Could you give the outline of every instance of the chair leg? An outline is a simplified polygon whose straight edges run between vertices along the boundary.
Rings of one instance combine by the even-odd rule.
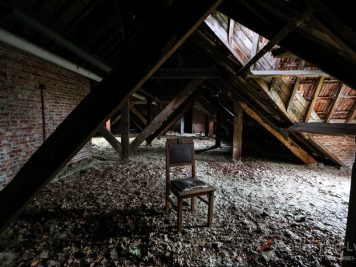
[[[195,208],[195,198],[193,197],[191,197],[191,212],[194,212]]]
[[[167,216],[170,212],[170,203],[169,198],[170,192],[169,188],[166,189],[165,204],[165,213]]]
[[[213,214],[213,208],[214,196],[214,192],[210,192],[212,193],[209,193],[208,200],[209,204],[207,205],[209,205],[208,210],[208,227],[211,227],[212,226]]]
[[[181,232],[182,231],[182,227],[183,221],[182,223],[183,215],[182,217],[183,209],[183,198],[179,197],[178,198],[178,203],[177,220],[177,224],[178,232]]]

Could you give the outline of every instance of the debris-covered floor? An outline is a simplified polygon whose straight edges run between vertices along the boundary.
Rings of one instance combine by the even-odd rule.
[[[18,220],[9,227],[0,237],[0,266],[7,266],[338,266],[345,230],[350,177],[331,167],[317,167],[265,161],[249,158],[240,163],[231,163],[226,149],[210,150],[197,155],[197,174],[204,180],[217,187],[213,228],[195,227],[206,223],[206,205],[199,205],[194,217],[188,212],[184,213],[184,234],[176,233],[176,215],[173,211],[169,217],[163,215],[165,170],[164,147],[165,139],[155,140],[152,147],[142,146],[127,165],[120,163],[117,153],[101,138],[94,138],[93,142],[94,158],[90,163],[74,164],[65,168],[36,198],[25,210]],[[196,148],[205,148],[213,145],[213,141],[196,138]]]

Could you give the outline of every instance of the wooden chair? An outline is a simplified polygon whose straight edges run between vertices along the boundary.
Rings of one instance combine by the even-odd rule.
[[[182,223],[183,203],[184,199],[191,198],[191,211],[194,212],[195,197],[197,197],[208,205],[208,226],[212,226],[214,192],[215,188],[196,178],[194,144],[192,138],[177,138],[173,139],[167,139],[166,144],[166,186],[165,207],[165,211],[168,216],[171,204],[177,212],[177,228],[180,233],[182,230]],[[172,167],[177,167],[179,166],[191,166],[191,176],[189,177],[171,180],[170,169]],[[177,197],[177,203],[176,205],[171,196],[171,192]],[[207,199],[203,198],[205,195]]]

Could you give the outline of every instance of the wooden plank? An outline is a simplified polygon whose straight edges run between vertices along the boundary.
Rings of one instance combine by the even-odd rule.
[[[233,38],[234,32],[234,27],[235,23],[234,20],[230,19],[229,18],[228,27],[227,34],[228,44],[231,45],[232,45]]]
[[[241,160],[242,150],[242,139],[243,119],[243,110],[240,103],[235,101],[234,106],[234,120],[233,139],[233,143],[232,160],[235,161],[239,161]]]
[[[146,98],[147,106],[147,116],[146,125],[150,124],[152,120],[153,116],[153,107],[152,103],[153,104],[152,98],[153,97],[149,96]]]
[[[132,105],[131,108],[131,112],[136,115],[136,116],[143,124],[143,125],[147,126],[147,121],[144,115]]]
[[[291,76],[300,77],[331,77],[328,74],[320,70],[254,70],[250,72],[252,73],[251,74],[247,74],[246,78],[254,78],[273,77],[287,77]]]
[[[348,214],[346,232],[344,248],[343,252],[343,256],[342,267],[354,267],[356,264],[356,155],[355,157],[355,161],[353,165],[351,181],[350,195],[349,200]]]
[[[305,122],[300,122],[296,123],[287,129],[289,131],[306,132],[311,133],[315,133],[327,135],[356,135],[356,124],[338,123],[333,123],[313,122],[309,123]]]
[[[5,188],[0,193],[0,227],[1,231],[19,213],[27,202],[58,173],[61,168],[83,147],[104,121],[110,118],[129,96],[140,88],[149,78],[184,42],[197,28],[203,21],[206,16],[220,4],[222,0],[197,0],[193,3],[187,0],[182,0],[173,3],[161,16],[157,16],[154,20],[150,20],[143,24],[142,31],[138,34],[134,43],[126,53],[117,63],[114,69],[95,89],[91,91],[35,152]],[[80,127],[77,126],[80,121]]]
[[[208,136],[209,132],[209,115],[205,113],[204,120],[204,130],[205,136]]]
[[[214,127],[214,120],[211,118],[209,118],[208,133],[208,137],[211,138],[213,137]]]
[[[317,99],[323,85],[324,79],[322,76],[318,81],[316,87],[316,88],[313,94],[312,98],[311,103],[310,103],[305,116],[304,121],[307,122],[308,122],[309,119],[312,111],[314,110],[314,107],[316,103]]]
[[[121,160],[124,161],[128,161],[129,159],[129,140],[130,120],[130,109],[129,100],[126,100],[121,109]]]
[[[155,117],[152,121],[141,133],[141,134],[137,136],[130,146],[130,150],[131,152],[135,151],[138,146],[147,138],[156,131],[169,116],[182,105],[189,96],[200,86],[204,79],[193,79],[160,113]]]
[[[256,33],[254,33],[252,42],[251,57],[249,58],[253,58],[257,53],[259,44],[260,35]],[[251,65],[251,70],[255,68],[254,67],[255,64]]]
[[[295,81],[292,88],[291,92],[288,98],[288,100],[286,104],[286,108],[287,112],[289,111],[294,100],[296,93],[297,93],[301,78],[300,77],[296,77]],[[299,64],[298,66],[298,70],[300,70],[304,68],[305,62],[303,59]]]
[[[346,120],[346,123],[351,123],[354,118],[355,118],[356,112],[356,101],[355,101],[348,117]]]
[[[290,138],[283,135],[278,131],[274,128],[277,128],[273,125],[274,124],[265,118],[263,118],[252,109],[243,102],[241,102],[241,105],[243,109],[249,116],[255,120],[268,131],[280,141],[297,157],[303,162],[306,164],[311,164],[316,163],[318,162],[303,149],[291,139]]]
[[[217,110],[216,118],[215,131],[215,147],[220,147],[221,145],[221,141],[222,123],[222,111],[221,107],[218,107]]]
[[[155,133],[150,136],[147,140],[151,141],[155,138],[158,138],[165,134],[170,129],[192,108],[193,104],[196,94],[192,94],[180,108],[174,112],[174,114],[167,119]]]
[[[300,15],[295,17],[290,20],[290,22],[281,29],[264,47],[257,52],[255,56],[254,56],[237,72],[236,76],[240,75],[244,73],[249,70],[252,65],[254,64],[261,58],[277,44],[282,40],[290,33],[296,29],[311,13],[311,9],[308,9]]]
[[[337,104],[340,98],[340,96],[347,86],[344,84],[340,84],[340,85],[337,89],[337,91],[335,97],[332,102],[330,110],[326,118],[326,122],[329,123],[330,123],[331,119],[332,119],[337,107]]]
[[[99,127],[98,131],[102,137],[104,137],[113,148],[120,154],[121,152],[121,144],[111,132],[106,128],[102,126],[100,127]]]

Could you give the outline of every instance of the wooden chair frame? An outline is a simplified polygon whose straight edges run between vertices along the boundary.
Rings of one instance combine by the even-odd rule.
[[[215,188],[209,185],[203,188],[192,188],[187,191],[183,191],[178,188],[171,183],[170,168],[175,167],[191,166],[191,178],[196,180],[195,152],[194,154],[194,143],[192,138],[172,138],[166,140],[166,184],[165,207],[165,212],[168,216],[171,204],[177,212],[177,224],[178,232],[182,232],[183,220],[183,205],[184,199],[191,198],[191,211],[194,212],[195,197],[197,197],[202,201],[208,205],[208,227],[212,226],[213,212],[213,208],[214,194]],[[186,151],[172,151],[174,145],[185,145],[184,150]],[[177,206],[174,202],[170,197],[171,192],[176,196],[177,200]],[[184,156],[187,156],[188,160],[184,160]],[[189,153],[189,151],[187,146],[191,146]],[[203,196],[207,196],[207,200],[202,197]],[[178,155],[184,152],[183,155]]]

